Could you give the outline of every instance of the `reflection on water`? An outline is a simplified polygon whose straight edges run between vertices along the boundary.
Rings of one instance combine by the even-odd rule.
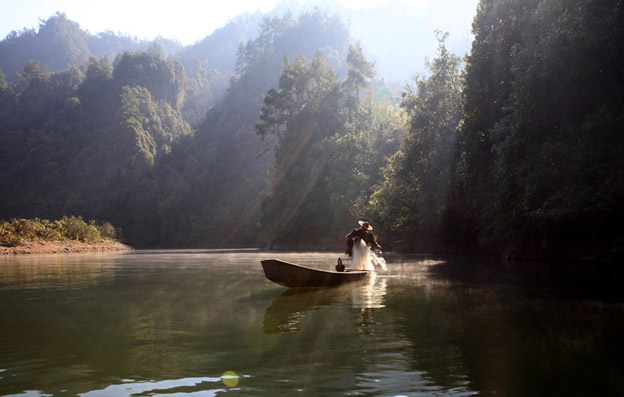
[[[322,310],[342,306],[360,310],[363,314],[373,309],[383,308],[383,298],[386,293],[387,279],[374,275],[368,279],[361,282],[353,283],[333,288],[314,289],[300,288],[287,289],[270,304],[265,313],[263,324],[264,333],[270,334],[274,333],[300,331],[300,325],[307,312],[315,310]]]
[[[378,277],[377,274],[373,274],[368,281],[360,284],[358,288],[353,290],[351,296],[352,297],[351,304],[353,308],[366,309],[379,309],[384,307],[383,300],[386,294],[387,284],[387,277]]]
[[[81,394],[84,397],[106,397],[114,395],[152,396],[158,394],[180,394],[189,395],[197,393],[203,396],[214,396],[219,392],[223,392],[225,388],[221,382],[221,378],[185,378],[180,379],[157,381],[136,382],[131,380],[125,380],[120,384],[111,385],[101,390],[96,390]]]
[[[335,264],[336,254],[201,250],[197,251],[142,251],[129,253],[0,258],[0,395],[214,395],[229,392],[245,395],[287,395],[299,392],[308,395],[533,395],[624,395],[624,342],[624,309],[619,272],[597,272],[584,268],[529,264],[502,265],[453,259],[434,259],[422,256],[388,257],[388,271],[362,282],[326,289],[285,289],[265,279],[259,261],[273,257],[292,262],[329,269]]]
[[[108,280],[112,277],[112,270],[99,256],[90,254],[82,255],[25,255],[13,258],[9,261],[5,258],[4,263],[0,262],[0,289],[7,289],[15,288],[22,289],[38,289],[42,288],[53,289],[76,289],[83,288]]]

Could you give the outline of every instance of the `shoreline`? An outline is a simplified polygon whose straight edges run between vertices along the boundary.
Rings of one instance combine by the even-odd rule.
[[[72,240],[58,241],[25,242],[19,245],[11,247],[0,246],[0,255],[18,255],[41,254],[70,253],[112,252],[121,251],[130,251],[134,248],[121,243],[108,241],[106,242],[88,243]]]

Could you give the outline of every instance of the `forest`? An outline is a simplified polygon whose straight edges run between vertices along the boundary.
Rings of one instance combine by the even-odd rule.
[[[90,35],[60,12],[41,23],[39,29],[11,33],[0,44],[0,219],[81,217],[114,224],[123,241],[135,247],[258,247],[276,249],[343,250],[343,238],[362,218],[371,222],[384,250],[499,255],[514,259],[621,260],[624,244],[624,96],[624,3],[612,0],[481,0],[473,22],[474,40],[469,54],[453,54],[447,49],[448,33],[433,31],[439,45],[436,57],[427,61],[428,73],[411,79],[397,93],[376,72],[361,43],[353,40],[342,16],[317,9],[271,17],[248,16],[235,20],[194,46],[181,48],[163,39],[147,43],[112,34]]]

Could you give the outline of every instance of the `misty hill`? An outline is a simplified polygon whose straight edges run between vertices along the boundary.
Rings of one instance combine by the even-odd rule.
[[[318,9],[263,18],[254,38],[237,44],[230,71],[219,71],[202,62],[220,43],[207,38],[184,50],[188,68],[158,45],[108,58],[90,58],[83,65],[53,72],[36,61],[28,61],[13,81],[0,77],[0,219],[19,217],[59,218],[67,214],[110,222],[122,228],[125,241],[137,246],[265,247],[339,250],[343,235],[362,218],[372,221],[385,249],[415,251],[502,253],[517,257],[620,260],[624,254],[621,221],[624,216],[623,72],[621,24],[624,8],[607,1],[481,0],[474,22],[475,40],[465,61],[452,50],[449,35],[436,33],[437,53],[425,63],[427,73],[404,88],[398,107],[376,97],[383,88],[364,44],[357,44],[343,17]],[[79,39],[63,41],[67,64],[80,61],[84,47]],[[240,40],[248,31],[226,28],[217,33]],[[59,32],[81,32],[68,22]],[[228,45],[221,54],[231,58],[234,46]]]
[[[8,82],[12,82],[15,78],[16,73],[22,73],[28,60],[35,60],[52,72],[63,71],[72,67],[80,67],[86,64],[91,56],[98,59],[108,57],[111,61],[124,51],[132,52],[144,50],[155,44],[161,48],[165,56],[176,55],[188,71],[195,69],[197,64],[207,70],[213,69],[230,75],[233,70],[237,49],[239,44],[255,37],[262,18],[259,14],[244,14],[234,19],[211,35],[193,45],[184,47],[178,42],[160,37],[153,40],[142,40],[110,32],[101,33],[94,35],[82,29],[77,22],[68,20],[64,13],[57,13],[41,23],[38,29],[27,29],[11,32],[4,40],[0,41],[0,67],[4,73]]]
[[[433,57],[437,45],[433,32],[439,30],[451,33],[448,43],[450,51],[460,56],[469,52],[472,39],[470,25],[476,9],[476,0],[466,1],[450,10],[437,1],[409,2],[393,0],[373,8],[348,9],[332,0],[319,0],[303,6],[296,1],[284,1],[265,15],[257,12],[239,15],[211,34],[191,45],[183,46],[178,42],[160,37],[153,40],[142,40],[109,32],[92,34],[82,29],[77,22],[68,20],[64,13],[57,13],[41,23],[38,29],[27,29],[11,32],[0,44],[0,66],[9,82],[13,81],[16,73],[21,73],[27,60],[36,60],[53,72],[84,65],[90,57],[101,58],[106,56],[113,61],[118,54],[128,51],[144,50],[155,44],[161,47],[166,56],[176,55],[189,75],[200,67],[208,71],[213,69],[225,75],[224,81],[228,80],[233,69],[239,44],[257,38],[259,26],[264,17],[279,17],[289,12],[294,16],[314,7],[329,14],[339,13],[350,31],[351,39],[360,41],[367,56],[374,62],[378,75],[389,81],[404,81],[409,75],[426,73],[424,57]]]
[[[133,53],[146,50],[155,46],[166,56],[175,56],[184,68],[189,80],[188,99],[184,110],[187,121],[195,125],[202,119],[206,111],[218,101],[225,91],[233,74],[237,51],[239,44],[256,37],[262,18],[261,14],[244,14],[237,17],[211,35],[192,45],[184,47],[172,40],[157,38],[151,41],[143,40],[107,32],[94,35],[80,28],[78,23],[67,19],[64,13],[57,13],[41,23],[38,29],[25,29],[19,32],[13,32],[0,42],[0,68],[4,73],[6,82],[13,82],[19,74],[25,73],[25,65],[30,61],[37,61],[40,67],[51,72],[61,72],[73,67],[86,69],[90,58],[101,59],[105,57],[111,62],[126,52]]]
[[[266,91],[277,85],[286,52],[311,57],[320,47],[332,64],[344,68],[348,31],[338,17],[329,17],[320,11],[263,20],[257,39],[247,41],[237,63],[240,67],[222,101],[209,112],[205,119],[197,117],[197,96],[214,87],[204,74],[187,74],[179,61],[153,46],[146,51],[124,52],[112,65],[109,59],[91,59],[84,68],[51,73],[34,61],[28,61],[23,71],[11,85],[1,80],[0,135],[0,163],[7,165],[0,173],[0,218],[41,216],[50,217],[65,213],[89,214],[98,219],[109,219],[123,228],[125,238],[137,245],[214,245],[218,232],[232,222],[248,231],[237,236],[236,241],[253,241],[253,228],[245,228],[257,218],[259,205],[244,205],[264,190],[267,172],[272,163],[272,155],[257,156],[267,148],[254,130]],[[194,132],[188,123],[204,119]]]
[[[268,144],[261,140],[254,128],[261,110],[263,97],[270,88],[278,86],[286,52],[311,57],[319,48],[327,54],[328,62],[344,67],[345,55],[342,50],[348,43],[348,31],[339,17],[333,17],[319,11],[304,13],[296,17],[289,14],[281,17],[265,18],[261,25],[258,37],[244,45],[237,61],[237,72],[221,102],[210,110],[194,136],[182,139],[156,167],[155,184],[161,189],[157,195],[146,196],[146,200],[156,200],[152,205],[159,210],[154,218],[161,222],[158,228],[159,233],[153,241],[145,240],[146,244],[161,244],[165,241],[172,245],[219,246],[255,245],[262,241],[263,233],[257,227],[261,209],[261,197],[266,194],[267,174],[273,163],[272,153],[265,153]]]
[[[159,38],[153,41],[140,40],[107,32],[94,35],[80,28],[78,23],[67,19],[64,13],[57,13],[41,23],[38,29],[25,29],[18,32],[12,31],[6,38],[0,42],[0,66],[3,70],[8,81],[13,81],[16,73],[23,72],[25,63],[30,60],[35,60],[52,72],[63,71],[72,67],[79,67],[87,63],[89,57],[102,58],[106,56],[111,60],[124,51],[144,50],[156,42],[167,54],[175,53],[181,48],[181,44],[168,40]]]
[[[185,67],[187,71],[193,70],[197,64],[206,69],[215,69],[221,72],[233,72],[238,48],[240,43],[244,43],[257,37],[259,28],[263,18],[263,15],[259,13],[246,13],[235,18],[222,27],[214,31],[213,33],[192,45],[184,47],[177,52],[176,56]]]
[[[425,63],[425,58],[434,58],[438,44],[435,38],[435,31],[449,32],[450,36],[447,41],[448,50],[461,57],[469,53],[472,41],[471,24],[477,8],[478,0],[466,0],[454,3],[451,8],[447,2],[436,0],[406,1],[402,0],[390,0],[373,7],[363,7],[348,8],[334,0],[322,0],[308,1],[304,6],[295,0],[288,0],[280,3],[267,15],[271,16],[282,15],[288,11],[297,14],[314,7],[329,13],[339,14],[343,18],[353,40],[360,42],[368,58],[375,62],[375,67],[378,77],[383,77],[386,81],[403,83],[411,75],[428,73]]]

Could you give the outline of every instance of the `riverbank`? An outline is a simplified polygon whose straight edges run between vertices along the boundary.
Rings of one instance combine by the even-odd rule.
[[[131,251],[133,248],[118,242],[110,241],[87,243],[74,240],[67,240],[63,241],[51,241],[25,242],[15,246],[8,247],[0,246],[0,255],[13,255],[36,254],[69,253],[107,252],[124,251]]]

